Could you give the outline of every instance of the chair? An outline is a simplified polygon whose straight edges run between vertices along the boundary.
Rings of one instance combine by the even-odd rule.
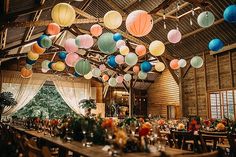
[[[214,151],[214,152],[205,153],[199,154],[194,154],[186,155],[188,154],[182,155],[178,155],[174,157],[218,157],[219,154],[218,151]]]

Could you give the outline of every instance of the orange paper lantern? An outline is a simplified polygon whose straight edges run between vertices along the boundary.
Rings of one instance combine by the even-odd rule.
[[[135,51],[138,56],[142,56],[146,54],[146,47],[143,45],[137,45],[137,48],[136,46]]]
[[[170,63],[170,67],[174,70],[180,69],[179,68],[179,66],[178,61],[180,60],[176,59],[173,59]]]
[[[109,76],[105,74],[102,76],[103,81],[106,82],[109,78]]]
[[[60,33],[60,26],[58,24],[54,23],[50,23],[47,27],[47,33],[51,35],[56,35]]]
[[[136,73],[138,73],[140,70],[139,66],[137,65],[133,67],[133,71]]]
[[[32,52],[39,54],[43,54],[44,53],[46,49],[41,47],[36,43],[34,44],[33,44],[31,48]]]
[[[99,24],[95,24],[91,26],[90,31],[93,36],[97,37],[101,35],[102,33],[102,28]]]
[[[33,73],[31,69],[26,69],[28,68],[24,67],[22,68],[20,73],[21,77],[26,78],[30,78],[31,77]]]

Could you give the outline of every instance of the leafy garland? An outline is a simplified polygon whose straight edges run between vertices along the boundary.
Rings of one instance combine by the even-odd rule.
[[[17,104],[17,103],[13,97],[13,94],[10,92],[3,92],[1,93],[0,94],[0,107],[3,108],[7,106],[13,106]]]
[[[96,109],[96,104],[94,99],[83,99],[79,102],[79,106],[84,109],[90,109],[88,108],[92,109]]]

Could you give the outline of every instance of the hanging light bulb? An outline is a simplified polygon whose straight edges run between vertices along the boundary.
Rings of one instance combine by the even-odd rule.
[[[190,24],[192,27],[193,24],[191,16],[190,19]]]
[[[178,31],[179,29],[178,24],[177,23],[176,28]]]
[[[194,8],[192,8],[191,13],[192,11],[192,16],[196,15],[195,14]]]
[[[164,20],[164,29],[166,29],[166,24]]]
[[[177,3],[177,9],[179,12],[180,8],[179,3]]]
[[[163,18],[165,21],[166,17],[165,12],[164,11]]]

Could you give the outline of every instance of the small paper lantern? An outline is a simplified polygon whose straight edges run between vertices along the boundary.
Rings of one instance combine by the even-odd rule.
[[[200,26],[204,28],[209,27],[214,23],[215,18],[213,14],[209,11],[205,11],[200,14],[199,15],[197,19],[197,21],[199,25]]]
[[[91,70],[88,74],[84,75],[84,78],[87,79],[91,79],[93,76]]]
[[[147,73],[140,71],[138,74],[139,79],[143,80],[147,78]]]
[[[37,60],[39,58],[39,54],[35,53],[31,51],[29,51],[27,55],[27,57],[31,60]]]
[[[92,71],[92,75],[95,77],[99,77],[101,74],[101,70],[98,68],[94,68]]]
[[[84,75],[88,74],[90,72],[91,68],[91,63],[90,65],[89,61],[82,59],[78,61],[75,66],[75,71],[81,75],[83,76]]]
[[[64,51],[60,51],[62,52],[59,52],[58,56],[61,60],[65,60],[67,55],[68,54]]]
[[[78,51],[78,47],[75,42],[75,39],[71,38],[67,39],[64,43],[64,47],[67,52],[70,53]]]
[[[80,58],[77,53],[70,53],[68,54],[67,55],[65,61],[68,66],[70,67],[74,67],[77,62]]]
[[[145,62],[141,63],[140,68],[141,66],[141,71],[146,73],[152,70],[152,66],[150,62],[144,61]]]
[[[133,71],[136,73],[138,73],[140,70],[139,66],[137,65],[133,67]]]
[[[60,26],[56,23],[50,23],[47,27],[47,34],[54,35],[56,35],[60,33]]]
[[[49,37],[49,36],[46,35],[42,35],[38,38],[37,42],[40,47],[44,48],[48,48],[52,46],[52,41]]]
[[[146,54],[146,47],[143,45],[137,45],[137,48],[136,46],[135,51],[138,56],[142,56]]]
[[[118,40],[116,43],[116,48],[120,49],[121,46],[125,46],[126,44],[124,40]]]
[[[209,42],[208,47],[211,51],[218,51],[224,47],[224,43],[222,42],[223,41],[217,38],[216,38],[214,39],[213,39]]]
[[[31,70],[32,69],[32,65],[28,64],[26,64],[25,67],[26,69],[30,69]]]
[[[36,43],[32,45],[31,50],[33,52],[39,54],[43,54],[44,53],[46,49],[41,47]]]
[[[141,10],[138,10],[131,12],[128,16],[126,20],[126,28],[128,32],[134,36],[139,37],[145,36],[146,35],[152,30],[153,24],[153,20],[151,16],[145,11]]]
[[[122,23],[122,17],[120,13],[116,11],[113,10],[108,12],[104,15],[104,24],[107,28],[112,29],[117,29]]]
[[[202,58],[198,56],[194,56],[190,61],[191,66],[195,68],[199,68],[202,67],[202,66],[204,62]]]
[[[56,63],[54,62],[52,62],[51,67],[52,70],[56,70]]]
[[[118,64],[123,64],[124,62],[124,57],[121,55],[117,55],[115,58],[115,62]]]
[[[164,71],[165,67],[164,63],[163,63],[159,61],[159,62],[156,63],[155,66],[156,71],[160,72]]]
[[[125,63],[130,66],[131,66],[135,65],[138,61],[138,58],[136,54],[134,53],[128,53],[125,57]]]
[[[178,62],[179,66],[182,68],[184,68],[187,64],[186,60],[184,59],[180,59]]]
[[[100,64],[102,65],[99,65],[99,69],[102,71],[105,71],[106,70],[106,66],[104,64]]]
[[[151,43],[149,46],[149,50],[151,54],[155,56],[159,56],[163,54],[165,51],[165,47],[164,43],[163,43],[160,41],[156,40],[152,42]]]
[[[40,70],[44,73],[47,73],[48,71],[48,69],[43,69],[43,68]]]
[[[128,82],[129,81],[133,78],[132,77],[130,74],[125,74],[124,76],[124,80]]]
[[[169,31],[167,37],[169,42],[173,43],[177,43],[181,40],[182,36],[179,30],[177,29],[173,29]]]
[[[73,75],[76,77],[76,78],[80,76],[82,75],[80,75],[76,72],[75,71]]]
[[[121,46],[119,50],[120,54],[125,55],[127,55],[128,54],[130,50],[129,50],[128,46]]]
[[[36,63],[36,60],[31,60],[28,58],[26,58],[26,63],[32,65]]]
[[[91,26],[90,31],[92,35],[93,36],[97,37],[101,35],[102,33],[102,28],[99,24],[95,24]]]
[[[123,76],[117,76],[116,78],[116,82],[120,84],[122,83],[124,79]]]
[[[64,62],[60,61],[58,61],[55,63],[55,67],[54,67],[56,71],[63,71],[64,70],[66,66]]]
[[[99,51],[100,49],[103,53],[107,54],[111,54],[115,52],[116,50],[116,43],[113,39],[113,34],[111,33],[105,33],[101,35],[98,39],[98,45]]]
[[[230,23],[236,23],[236,5],[235,4],[234,5],[230,5],[224,10],[223,17],[224,15],[224,20]]]
[[[108,82],[109,86],[114,87],[117,85],[116,79],[112,77],[111,77]]]
[[[50,69],[53,69],[53,66],[54,62],[50,62],[48,65],[49,70]]]
[[[50,61],[48,60],[44,60],[41,64],[42,69],[49,70],[49,65]]]
[[[113,40],[117,42],[117,41],[122,40],[122,35],[119,33],[115,33],[113,36]]]
[[[108,81],[109,77],[108,75],[104,74],[102,77],[102,78],[104,82]]]
[[[87,54],[86,53],[86,50],[82,49],[79,49],[78,52],[78,54],[83,55]]]
[[[33,73],[31,69],[26,69],[28,68],[23,67],[21,70],[20,74],[22,78],[30,78],[31,77]]]
[[[92,47],[94,43],[94,41],[92,37],[93,36],[91,36],[87,34],[83,34],[85,35],[80,35],[76,37],[75,41],[76,45],[80,48],[88,49]]]
[[[171,59],[170,65],[171,69],[175,70],[179,69],[179,63],[178,65],[179,60],[177,59],[173,59],[172,61]]]
[[[67,3],[60,3],[56,5],[55,5],[52,10],[51,12],[51,16],[54,22],[61,26],[66,27],[67,27],[73,24],[74,21],[76,17],[76,15],[75,11],[73,7]]]
[[[117,64],[115,60],[115,56],[112,55],[108,57],[107,64],[112,68],[116,68]]]

